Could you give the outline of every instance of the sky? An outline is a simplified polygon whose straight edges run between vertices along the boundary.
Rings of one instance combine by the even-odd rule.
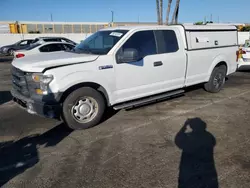
[[[157,22],[156,9],[156,0],[0,0],[0,21],[50,21],[52,13],[53,21],[78,22],[111,22],[111,11],[114,11],[114,22]],[[250,23],[250,13],[249,15],[250,0],[181,0],[179,21],[183,23],[191,23],[199,21],[203,21],[206,15],[208,21],[212,17],[214,22],[218,22]],[[163,17],[165,20],[166,9],[168,0],[164,0],[164,13]],[[173,0],[172,11],[174,8],[175,0]]]

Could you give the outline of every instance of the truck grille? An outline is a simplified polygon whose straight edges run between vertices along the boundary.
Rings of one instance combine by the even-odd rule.
[[[25,96],[29,96],[29,92],[27,82],[25,76],[25,72],[21,71],[22,70],[15,68],[17,67],[12,66],[12,71],[11,69],[12,75],[12,84],[13,88],[21,94],[23,94]]]

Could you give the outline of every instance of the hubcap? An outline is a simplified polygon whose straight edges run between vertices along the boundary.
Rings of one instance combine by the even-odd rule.
[[[214,79],[213,83],[216,89],[218,89],[223,85],[225,78],[224,78],[222,73],[218,73],[214,78]]]
[[[98,105],[96,100],[90,97],[83,97],[85,98],[78,99],[76,103],[73,106],[71,110],[71,113],[75,120],[79,122],[80,123],[86,123],[94,119],[97,114],[98,110]]]
[[[10,55],[14,55],[14,50],[10,50]]]

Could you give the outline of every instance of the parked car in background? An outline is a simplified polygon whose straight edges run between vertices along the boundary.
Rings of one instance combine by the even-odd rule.
[[[1,47],[0,50],[0,54],[7,55],[13,55],[16,50],[19,50],[27,48],[33,41],[33,39],[24,39],[26,40],[21,40],[13,44]]]
[[[61,42],[50,42],[46,43],[42,43],[44,44],[36,43],[31,45],[27,48],[23,50],[15,51],[14,56],[16,58],[20,58],[24,57],[28,55],[32,55],[41,53],[48,53],[60,51],[69,51],[71,50],[76,46],[71,43]]]
[[[246,40],[244,45],[239,49],[238,56],[238,67],[239,71],[241,69],[250,69],[250,40]]]
[[[32,43],[34,44],[35,43],[53,42],[63,42],[70,43],[74,45],[78,44],[73,41],[64,37],[37,37],[39,38],[35,38]]]

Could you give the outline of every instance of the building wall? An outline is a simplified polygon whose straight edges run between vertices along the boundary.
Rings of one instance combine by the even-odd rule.
[[[51,24],[48,23],[44,24],[25,24],[27,27],[27,31],[22,33],[40,32],[38,33],[87,33],[91,32],[92,33],[97,31],[108,26],[107,24],[69,24],[71,23],[66,24],[62,24],[56,23],[58,24]]]
[[[1,22],[0,20],[0,24],[9,24],[9,27],[14,27],[14,29],[10,29],[11,33],[92,33],[97,31],[110,25],[115,26],[120,26],[141,25],[155,25],[158,23],[148,22],[149,23],[143,22],[115,22],[111,24],[112,23],[106,22],[43,22],[27,21],[23,21],[15,22],[17,21]],[[18,30],[18,24],[21,29],[22,30]]]

